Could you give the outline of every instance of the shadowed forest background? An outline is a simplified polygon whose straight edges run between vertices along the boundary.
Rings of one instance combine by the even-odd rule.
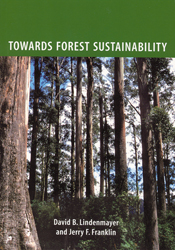
[[[158,249],[158,246],[148,246],[151,240],[160,244],[160,249],[174,249],[174,224],[175,220],[174,203],[174,145],[175,139],[174,116],[174,75],[170,69],[171,59],[161,58],[149,58],[145,59],[125,58],[69,58],[32,58],[31,65],[31,81],[28,141],[28,150],[29,154],[27,167],[29,180],[29,191],[42,249],[148,249]],[[87,237],[82,239],[78,236],[55,236],[54,218],[78,218],[98,220],[118,220],[117,236],[99,236]],[[153,222],[158,214],[159,236],[153,233],[156,227]],[[143,192],[145,198],[143,210]]]

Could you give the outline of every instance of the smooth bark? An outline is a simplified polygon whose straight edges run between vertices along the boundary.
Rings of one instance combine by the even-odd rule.
[[[83,162],[82,155],[82,59],[83,58],[79,57],[77,59],[77,92],[76,111],[76,184],[75,189],[76,189],[75,193],[75,197],[77,198],[81,198],[81,175],[81,174],[83,166],[82,160]]]
[[[49,123],[48,132],[47,149],[46,148],[47,156],[46,161],[45,176],[44,193],[44,201],[47,201],[48,195],[48,172],[50,164],[50,151],[51,135],[52,125],[51,121],[51,117],[49,117]],[[52,78],[51,86],[50,101],[51,99],[50,104],[50,108],[52,108],[53,104],[53,91],[54,81]],[[54,72],[53,73],[54,75]]]
[[[105,123],[104,128],[105,144],[105,172],[106,188],[106,196],[110,197],[110,171],[109,156],[109,133],[108,128],[107,117],[106,106],[105,108]]]
[[[38,125],[38,109],[39,97],[40,79],[41,70],[39,67],[39,59],[37,56],[35,59],[35,69],[34,73],[35,79],[34,101],[33,110],[33,125],[32,136],[31,155],[30,177],[29,180],[29,187],[30,199],[33,200],[35,199],[35,195],[36,177],[36,167],[37,147],[37,143]]]
[[[60,123],[59,125],[60,117],[60,89],[59,72],[59,59],[57,56],[56,61],[56,98],[55,107],[57,110],[57,119],[55,129],[56,148],[55,151],[55,158],[54,181],[54,201],[58,206],[59,198],[59,181],[58,183],[59,177],[59,166],[60,148]]]
[[[133,128],[134,143],[135,162],[136,176],[136,193],[137,197],[139,196],[139,192],[138,179],[138,155],[137,148],[136,133],[136,128],[134,123],[132,124]]]
[[[87,62],[88,80],[87,99],[87,142],[86,161],[86,195],[87,197],[94,196],[94,185],[93,166],[93,155],[92,136],[92,121],[93,103],[93,70],[92,59],[89,57],[87,57],[86,62]]]
[[[115,166],[116,190],[116,194],[118,194],[124,191],[127,191],[127,171],[126,156],[126,152],[125,123],[124,102],[124,62],[123,58],[115,58],[115,86],[114,90],[115,92],[114,96],[115,118]]]
[[[151,124],[149,119],[150,111],[150,98],[148,90],[147,71],[147,62],[145,58],[137,58],[138,85],[139,85],[140,106],[141,114],[141,126],[142,148],[142,158],[143,174],[144,196],[144,216],[146,229],[145,236],[145,248],[148,250],[158,250],[159,248],[158,225],[157,216],[156,193],[155,187],[154,164],[153,152]]]
[[[162,134],[160,130],[161,129],[157,127],[156,124],[153,124],[155,141],[156,148],[157,166],[158,184],[158,207],[160,211],[164,214],[166,213],[166,202],[165,193],[164,174],[164,164],[163,157],[162,138]],[[158,90],[157,73],[158,73],[157,70],[156,64],[157,60],[152,59],[151,62],[152,75],[152,79],[154,86],[153,96],[154,102],[154,107],[160,107],[159,94]]]
[[[167,154],[167,159],[164,159],[165,170],[165,174],[166,186],[167,200],[168,204],[166,205],[168,205],[168,209],[170,209],[170,165],[169,167],[170,163],[170,159],[169,161],[168,156]]]

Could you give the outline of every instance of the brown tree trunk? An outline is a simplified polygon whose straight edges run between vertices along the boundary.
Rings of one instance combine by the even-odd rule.
[[[152,134],[151,127],[149,119],[150,109],[150,97],[148,92],[147,71],[147,64],[145,58],[137,58],[138,85],[139,85],[140,106],[141,114],[141,126],[142,148],[142,157],[143,173],[144,195],[144,215],[146,228],[145,237],[145,245],[147,250],[159,250],[158,225],[157,217],[156,194],[155,188],[154,167],[153,151],[152,138]]]
[[[137,198],[139,196],[139,192],[138,179],[138,158],[137,147],[136,134],[136,130],[134,122],[132,125],[133,127],[134,142],[134,147],[135,157],[135,161],[136,175],[136,192]]]
[[[115,58],[115,92],[114,96],[115,116],[115,166],[116,190],[116,194],[120,193],[123,191],[127,191],[127,174],[126,153],[126,147],[125,128],[125,124],[124,103],[124,65],[123,58]]]
[[[162,140],[162,135],[160,131],[154,125],[154,131],[155,139],[156,149],[157,161],[157,165],[158,183],[158,194],[159,206],[158,206],[160,211],[164,214],[166,213],[166,202],[165,193],[164,176],[164,166],[163,157]],[[157,97],[156,97],[158,93],[156,94],[154,91],[154,106],[160,106],[156,105],[155,99],[157,99]]]
[[[100,94],[99,98],[100,114],[100,159],[101,163],[100,174],[100,191],[102,194],[103,196],[104,192],[104,151],[103,138],[104,134],[103,123],[103,98],[101,94],[101,91]]]
[[[41,167],[42,165],[41,170],[41,193],[40,197],[41,201],[44,201],[44,194],[45,180],[45,170],[46,166],[45,168],[45,162],[44,157],[45,159],[44,155],[45,153],[43,149],[42,152],[42,159],[41,157],[42,161],[42,164]]]
[[[77,94],[76,113],[76,178],[75,197],[77,198],[81,198],[80,190],[81,188],[81,174],[83,166],[82,161],[82,59],[83,58],[79,57],[77,59]]]
[[[55,164],[54,181],[54,201],[58,206],[59,198],[59,181],[58,183],[59,177],[59,166],[60,148],[60,126],[59,122],[60,118],[60,89],[59,72],[59,59],[57,56],[56,61],[56,98],[55,107],[57,110],[57,120],[55,128],[56,147],[55,158]]]
[[[107,141],[107,172],[108,186],[107,184],[108,190],[107,188],[108,193],[107,193],[109,198],[110,194],[110,169],[109,154],[109,136],[108,134]]]
[[[106,188],[106,196],[110,197],[110,171],[109,156],[109,134],[108,130],[107,117],[106,106],[105,108],[105,123],[104,127],[105,143],[105,172]]]
[[[165,173],[166,187],[167,198],[168,204],[168,209],[170,209],[170,173],[169,169],[170,161],[168,158],[168,154],[167,153],[167,157],[164,161],[165,169]]]
[[[134,145],[135,161],[136,177],[136,196],[138,197],[139,200],[139,190],[138,177],[138,152],[137,147],[136,132],[136,128],[134,123],[132,123],[133,131],[134,141]],[[138,201],[136,205],[136,210],[138,217],[139,220],[140,208],[140,203],[138,199]]]
[[[159,128],[156,127],[156,124],[152,124],[154,125],[154,132],[156,149],[157,163],[158,184],[158,207],[160,211],[164,214],[166,213],[166,202],[165,193],[164,174],[164,165],[163,158],[162,139],[162,135],[159,129]],[[160,107],[159,97],[159,93],[157,89],[158,88],[157,75],[156,69],[156,65],[154,65],[154,61],[157,62],[154,60],[152,60],[152,78],[154,86],[153,96],[154,100],[154,107]]]
[[[29,187],[30,199],[33,200],[35,199],[35,195],[36,177],[36,161],[37,147],[37,143],[38,125],[38,108],[39,96],[40,80],[40,76],[41,72],[39,66],[39,59],[37,56],[35,59],[35,73],[34,71],[35,79],[35,86],[34,97],[33,116],[33,126],[32,137],[31,156],[31,165],[30,170]]]
[[[48,195],[48,171],[50,163],[50,141],[52,126],[51,122],[51,118],[49,118],[49,122],[48,135],[47,150],[46,148],[47,156],[46,164],[45,175],[45,181],[44,190],[45,188],[44,197],[44,201],[47,201]],[[50,108],[52,108],[53,104],[53,91],[54,81],[52,78],[51,87],[51,91],[50,95],[51,99]],[[54,71],[53,74],[54,76]]]
[[[30,70],[30,61],[28,57],[0,57],[0,136],[0,249],[7,250],[15,250],[24,249],[39,250],[41,249],[39,243],[34,220],[30,204],[30,200],[27,186],[26,171],[27,143],[28,116],[29,94]]]
[[[72,126],[71,131],[71,197],[73,198],[75,194],[75,145],[74,141],[75,125],[74,127],[75,121],[74,114],[75,110],[74,95],[74,86],[72,76],[73,78],[73,60],[71,56],[71,90],[72,94],[71,99],[71,105],[72,111],[71,109],[72,114],[72,118],[71,125]]]
[[[89,57],[87,57],[86,62],[87,62],[88,80],[87,100],[87,144],[86,163],[86,197],[94,196],[94,185],[93,166],[93,155],[92,136],[92,121],[93,103],[93,70],[92,59]]]
[[[83,196],[84,190],[84,170],[85,166],[84,155],[84,148],[82,145],[82,163],[80,175],[80,198],[84,197]],[[82,136],[82,140],[83,142],[83,138]]]

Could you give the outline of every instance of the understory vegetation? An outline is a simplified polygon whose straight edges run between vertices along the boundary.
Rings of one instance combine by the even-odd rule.
[[[103,196],[72,200],[67,198],[60,200],[59,209],[53,201],[47,202],[33,201],[32,206],[40,242],[42,250],[69,249],[97,250],[102,249],[104,250],[125,249],[133,250],[140,249],[144,250],[144,241],[145,229],[143,213],[139,213],[137,210],[137,206],[143,206],[142,202],[143,201],[124,193],[116,197],[101,197]],[[175,217],[174,206],[166,215],[159,218],[159,235],[160,249],[169,250],[175,250]],[[114,221],[119,222],[117,226],[97,226],[72,225],[72,220],[75,219],[78,225],[81,218],[81,224],[84,221]],[[91,232],[92,227],[96,230],[101,231],[105,229],[109,229],[116,232],[116,235],[86,235],[86,231],[88,228]],[[65,231],[67,228],[67,234],[69,234],[70,230],[80,230],[84,231],[84,235],[81,237],[80,235],[56,235],[58,229]],[[54,225],[54,218],[58,221],[67,221],[68,224],[70,219],[70,225],[58,225]]]

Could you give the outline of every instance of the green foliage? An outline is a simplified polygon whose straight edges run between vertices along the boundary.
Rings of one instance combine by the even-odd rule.
[[[135,208],[138,199],[124,193],[117,197],[92,197],[88,199],[78,199],[73,200],[67,199],[60,200],[59,210],[53,202],[39,202],[35,201],[32,203],[32,207],[42,250],[57,250],[65,248],[65,242],[70,249],[97,250],[101,249],[105,250],[124,249],[131,249],[129,250],[141,249],[143,244],[144,226],[141,214],[140,216],[131,212],[129,217],[128,212]],[[118,225],[109,228],[116,232],[116,235],[83,235],[83,237],[78,236],[60,235],[56,235],[56,229],[70,229],[76,230],[80,229],[83,230],[87,229],[104,230],[108,226],[99,226],[95,225],[89,226],[86,225],[82,226],[74,226],[70,225],[54,226],[54,219],[62,220],[75,219],[78,223],[79,219],[90,221],[91,219],[94,221],[118,221]]]
[[[162,108],[155,106],[157,107],[152,108],[150,116],[150,118],[152,122],[155,126],[155,130],[156,129],[162,133],[163,141],[174,141],[175,134],[175,130],[172,123],[171,124],[170,119],[168,113]]]
[[[128,220],[126,224],[127,226],[127,232],[125,233],[123,233],[122,238],[121,249],[131,249],[129,250],[143,249],[144,244],[144,240],[145,226],[143,222],[143,215],[141,215],[133,214]]]
[[[33,213],[35,220],[37,230],[42,250],[52,250],[61,249],[60,243],[56,241],[55,236],[55,229],[53,223],[54,218],[59,219],[60,217],[60,212],[58,208],[55,204],[54,202],[41,202],[34,200],[32,203],[32,207]]]
[[[169,125],[170,123],[168,113],[162,108],[155,106],[157,107],[152,108],[150,116],[151,117],[151,121],[155,124],[156,128],[161,131],[161,132],[165,130],[168,124]]]
[[[159,231],[160,245],[160,249],[167,250],[174,250],[175,248],[175,215],[175,211],[173,210],[169,211],[168,210],[166,217],[163,217],[159,218]]]
[[[53,218],[59,218],[60,214],[59,210],[56,206],[54,202],[40,202],[36,200],[35,199],[32,203],[32,208],[35,219],[35,222],[38,229],[41,230],[45,229],[49,229],[53,221]]]

